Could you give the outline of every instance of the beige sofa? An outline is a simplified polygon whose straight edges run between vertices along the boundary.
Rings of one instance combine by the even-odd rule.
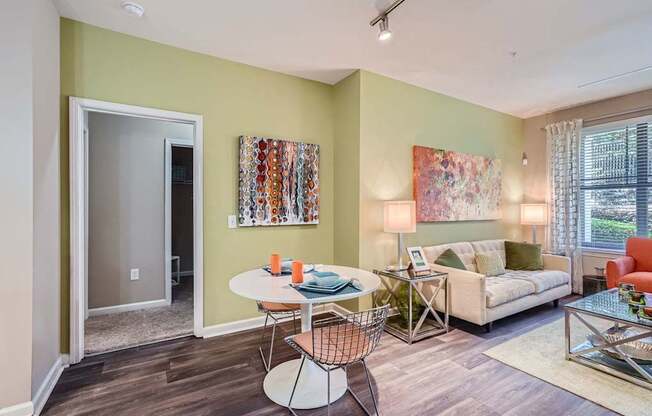
[[[504,275],[489,277],[478,273],[475,264],[475,253],[497,252],[506,263],[504,240],[484,240],[486,241],[462,242],[424,247],[424,251],[433,270],[449,273],[449,289],[450,315],[485,327],[489,332],[492,322],[502,318],[547,302],[554,302],[556,306],[559,299],[571,293],[571,263],[568,257],[544,254],[543,259],[544,270],[536,271],[520,271],[508,270]],[[438,265],[433,263],[448,248],[452,249],[465,264],[466,270],[461,270]],[[440,292],[436,300],[437,309],[443,310],[444,298]],[[424,296],[431,297],[434,292],[428,284],[423,286]]]

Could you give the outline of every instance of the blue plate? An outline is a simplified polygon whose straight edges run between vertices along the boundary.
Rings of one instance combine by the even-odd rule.
[[[327,287],[308,284],[312,282],[308,282],[304,283],[298,286],[299,289],[309,291],[323,293],[332,294],[337,292],[341,290],[347,286],[351,280],[343,279],[335,286],[331,287]]]

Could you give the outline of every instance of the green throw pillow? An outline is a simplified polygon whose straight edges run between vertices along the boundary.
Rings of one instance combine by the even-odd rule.
[[[448,267],[457,268],[455,269],[467,270],[464,264],[457,254],[450,248],[446,250],[436,259],[434,263],[440,265]]]
[[[517,270],[542,270],[543,268],[541,244],[536,244],[522,243],[510,241],[505,241],[506,261],[506,269]]]

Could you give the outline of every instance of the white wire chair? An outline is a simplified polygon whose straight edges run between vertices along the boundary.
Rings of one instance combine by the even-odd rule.
[[[375,350],[380,340],[387,318],[389,305],[380,307],[339,317],[328,318],[314,322],[312,330],[297,335],[286,337],[285,341],[303,356],[288,404],[288,408],[293,415],[298,415],[291,406],[300,374],[306,359],[310,360],[327,373],[327,399],[328,405],[327,414],[330,415],[330,372],[342,368],[346,373],[348,366],[360,362],[364,368],[376,415],[380,415],[377,405],[377,401],[372,388],[368,370],[364,359]],[[368,416],[371,414],[351,388],[346,388]]]
[[[269,372],[271,367],[274,342],[276,328],[279,320],[292,317],[294,332],[296,334],[298,333],[297,322],[297,314],[300,313],[300,304],[292,304],[265,302],[257,302],[258,311],[266,314],[265,323],[261,335],[261,339],[259,347],[259,352],[266,372]],[[270,318],[273,322],[272,331],[268,356],[266,359],[263,350],[265,340],[265,335]]]

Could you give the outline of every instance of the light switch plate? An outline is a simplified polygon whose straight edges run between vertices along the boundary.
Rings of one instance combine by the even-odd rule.
[[[131,269],[130,272],[130,280],[134,281],[135,280],[139,280],[139,269]]]
[[[228,228],[233,229],[237,228],[237,217],[234,215],[229,215],[227,220],[228,226]]]

